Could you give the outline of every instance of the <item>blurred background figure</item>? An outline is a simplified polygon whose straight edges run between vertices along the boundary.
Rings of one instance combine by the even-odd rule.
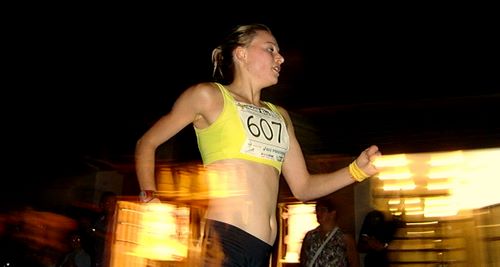
[[[365,267],[382,267],[389,266],[389,262],[387,254],[390,242],[392,241],[398,225],[398,220],[395,219],[387,220],[385,215],[382,211],[374,210],[366,214],[360,232],[358,243],[358,251],[365,254],[363,262]]]
[[[307,232],[302,243],[300,255],[300,267],[306,267],[358,267],[359,265],[359,258],[354,237],[342,231],[337,224],[337,210],[332,201],[328,198],[320,198],[316,203],[316,216],[319,226],[314,229]]]
[[[90,255],[83,247],[83,243],[88,241],[84,239],[85,234],[81,234],[77,231],[69,234],[69,242],[70,247],[68,252],[64,254],[61,261],[56,267],[91,267],[91,259]]]
[[[45,267],[54,267],[62,254],[66,252],[67,248],[66,235],[77,227],[76,223],[73,219],[63,215],[52,212],[38,210],[30,206],[25,206],[18,209],[11,210],[6,214],[5,221],[5,234],[1,237],[2,251],[0,255],[0,266]]]
[[[116,207],[117,196],[114,192],[108,191],[104,191],[101,196],[99,203],[99,214],[94,222],[92,226],[92,231],[94,234],[94,251],[92,252],[94,260],[93,266],[97,267],[108,266],[110,255],[110,246],[108,241],[110,240],[112,234],[113,220]]]

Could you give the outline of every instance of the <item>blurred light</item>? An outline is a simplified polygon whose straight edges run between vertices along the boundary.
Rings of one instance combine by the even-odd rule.
[[[315,204],[290,204],[286,206],[287,210],[288,228],[288,234],[285,238],[286,246],[286,253],[283,262],[294,263],[299,262],[299,257],[302,241],[307,231],[315,228],[319,225],[316,218],[315,209]]]
[[[404,198],[404,203],[407,204],[417,204],[421,203],[421,199],[419,198],[406,198],[405,200]]]
[[[409,162],[407,159],[405,154],[396,154],[392,155],[385,155],[381,157],[377,158],[377,159],[373,164],[378,168],[390,167],[401,166],[405,166],[409,164]]]
[[[386,184],[383,185],[383,190],[386,191],[391,191],[408,190],[412,190],[416,188],[416,186],[414,182],[410,180],[411,181],[406,181],[398,183]]]
[[[138,246],[133,253],[138,256],[154,260],[173,261],[183,260],[187,257],[188,247],[187,241],[189,234],[188,229],[184,221],[178,219],[184,217],[189,219],[189,212],[182,208],[172,204],[160,203],[151,203],[142,206],[142,218],[140,222],[140,226],[138,240]]]
[[[431,158],[428,165],[433,166],[454,165],[464,162],[463,151],[453,151],[451,152],[445,152],[431,153]]]
[[[413,176],[411,172],[407,169],[409,168],[400,168],[396,169],[392,169],[389,171],[385,171],[380,173],[377,177],[381,180],[388,180],[392,179],[397,180],[402,180],[411,178]]]
[[[433,230],[429,230],[431,231],[408,231],[407,234],[410,235],[431,235],[435,234],[435,231]]]
[[[388,202],[389,205],[397,205],[401,203],[401,199],[397,198],[399,199],[390,199]]]
[[[438,221],[427,221],[423,222],[408,222],[405,224],[409,226],[426,225],[431,225],[438,224]]]

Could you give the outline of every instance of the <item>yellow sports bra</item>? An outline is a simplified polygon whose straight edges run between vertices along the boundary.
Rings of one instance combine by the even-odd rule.
[[[215,83],[222,93],[224,102],[223,110],[216,120],[207,128],[201,129],[194,127],[197,138],[198,146],[203,162],[206,165],[218,160],[236,158],[248,160],[269,165],[277,169],[281,174],[281,168],[284,157],[289,147],[289,138],[285,121],[277,109],[276,106],[268,102],[263,102],[269,109],[245,103],[237,102],[226,88],[219,83]]]

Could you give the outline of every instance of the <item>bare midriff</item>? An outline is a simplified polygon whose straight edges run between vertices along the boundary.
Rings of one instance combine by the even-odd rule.
[[[277,231],[276,209],[279,185],[279,174],[276,168],[263,164],[240,159],[228,159],[212,163],[206,167],[207,171],[209,198],[206,218],[226,223],[239,228],[267,243],[273,245],[276,237]]]

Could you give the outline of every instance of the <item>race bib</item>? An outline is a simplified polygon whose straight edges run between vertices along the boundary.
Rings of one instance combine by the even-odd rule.
[[[242,153],[265,159],[281,162],[283,161],[289,145],[288,134],[285,123],[280,115],[267,109],[248,104],[238,102],[237,106],[242,123],[246,132],[246,139],[240,151]]]

